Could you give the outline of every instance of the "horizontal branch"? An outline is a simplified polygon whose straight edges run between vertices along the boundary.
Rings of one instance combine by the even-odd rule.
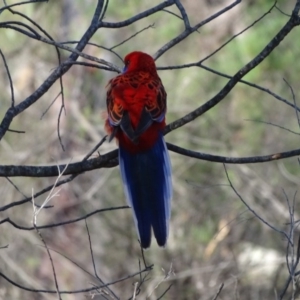
[[[99,156],[99,157],[79,162],[73,163],[68,164],[68,168],[66,164],[46,166],[24,166],[8,165],[4,165],[0,166],[0,177],[23,177],[21,176],[30,177],[49,177],[56,176],[66,168],[63,175],[71,175],[83,173],[83,172],[101,168],[107,168],[116,166],[118,163],[117,158],[118,150],[116,149],[104,155]]]
[[[71,224],[88,218],[95,214],[102,212],[111,211],[130,208],[128,207],[130,206],[122,206],[118,207],[113,207],[101,209],[96,210],[81,217],[74,219],[62,222],[37,226],[23,226],[16,223],[9,218],[9,217],[2,220],[0,220],[0,224],[7,223],[11,224],[14,227],[18,229],[23,230],[30,231],[38,229],[44,229],[56,227]]]
[[[272,154],[260,156],[242,157],[230,157],[220,156],[203,153],[198,152],[182,148],[178,146],[168,143],[168,149],[176,153],[189,157],[207,161],[220,163],[233,164],[241,164],[258,163],[262,163],[277,160],[298,156],[300,155],[300,149],[293,150],[284,152],[280,152]]]
[[[0,177],[49,177],[58,176],[59,172],[65,169],[64,175],[70,175],[79,174],[84,172],[102,168],[110,168],[118,165],[118,151],[117,149],[99,157],[80,162],[69,164],[66,169],[66,164],[47,166],[34,166],[0,165]],[[293,157],[300,155],[300,149],[283,152],[279,152],[267,155],[260,156],[240,157],[230,157],[214,155],[199,152],[186,149],[173,144],[167,143],[168,149],[178,154],[197,159],[219,163],[234,164],[260,163]]]
[[[151,271],[153,269],[153,265],[149,265],[151,266],[148,266],[144,269],[114,281],[103,285],[91,287],[92,288],[87,288],[76,290],[64,291],[60,291],[60,294],[73,294],[84,293],[97,290],[126,280],[130,278],[134,277],[143,273]],[[21,285],[15,282],[11,279],[1,272],[0,271],[0,276],[13,285],[23,290],[30,291],[28,292],[43,293],[48,293],[55,294],[58,292],[55,290],[42,290],[32,289]]]

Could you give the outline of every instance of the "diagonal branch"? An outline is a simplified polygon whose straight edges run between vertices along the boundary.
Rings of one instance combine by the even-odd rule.
[[[236,0],[236,1],[224,8],[219,11],[208,18],[199,23],[192,27],[188,26],[183,32],[173,39],[166,44],[157,51],[154,56],[155,59],[159,58],[162,55],[177,44],[184,40],[191,34],[195,32],[201,27],[206,24],[228,11],[237,5],[242,1],[240,0]],[[187,26],[186,22],[185,23]]]
[[[118,28],[125,27],[134,23],[137,21],[147,17],[155,13],[160,11],[166,7],[168,7],[174,4],[174,0],[168,0],[161,3],[143,12],[136,15],[135,16],[124,21],[112,23],[110,22],[104,22],[100,21],[98,25],[99,28]]]
[[[35,92],[24,100],[19,104],[15,106],[8,109],[0,125],[0,141],[7,131],[14,117],[22,112],[37,101],[40,97],[44,95],[55,82],[58,79],[70,69],[71,65],[72,64],[64,64],[57,67],[52,73],[41,85]],[[98,1],[98,3],[91,24],[80,40],[76,47],[76,51],[82,51],[88,42],[97,30],[98,28],[97,26],[99,17],[103,6],[104,1]],[[67,60],[68,63],[71,62],[76,61],[79,55],[76,53],[72,53]]]
[[[243,77],[252,70],[266,58],[280,43],[291,31],[294,27],[300,24],[299,18],[293,15],[289,20],[279,32],[268,44],[256,57],[238,71],[228,82],[221,90],[218,94],[201,106],[180,119],[168,125],[165,130],[165,134],[178,128],[192,121],[200,116],[223,100],[235,86],[239,81]]]

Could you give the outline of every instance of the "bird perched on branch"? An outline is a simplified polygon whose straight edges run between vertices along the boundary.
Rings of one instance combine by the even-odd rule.
[[[168,238],[172,191],[171,166],[169,155],[163,136],[163,130],[165,126],[166,102],[167,95],[157,72],[153,58],[145,53],[136,51],[127,55],[124,60],[125,64],[123,73],[109,81],[107,95],[107,106],[108,116],[105,127],[111,139],[115,137],[118,141],[119,147],[119,161],[124,188],[128,204],[132,207],[136,226],[142,248],[148,248],[151,243],[151,227],[159,246],[165,246]]]

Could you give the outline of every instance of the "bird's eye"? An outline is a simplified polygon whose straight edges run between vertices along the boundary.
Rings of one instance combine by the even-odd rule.
[[[125,63],[123,70],[123,72],[124,74],[127,70],[130,62],[131,61],[127,60],[123,63]]]

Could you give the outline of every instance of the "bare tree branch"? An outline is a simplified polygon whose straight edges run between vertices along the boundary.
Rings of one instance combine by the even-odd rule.
[[[9,82],[11,93],[11,98],[12,102],[11,106],[14,107],[15,103],[14,90],[13,84],[10,73],[5,57],[3,53],[0,48],[0,54],[2,58],[6,71],[6,72],[8,76]]]
[[[71,65],[63,65],[57,67],[52,73],[33,94],[28,97],[19,104],[15,106],[8,109],[0,125],[0,141],[6,132],[9,128],[13,118],[22,112],[37,101],[42,95],[46,93],[53,83],[70,69]],[[98,28],[98,22],[101,11],[103,7],[103,1],[98,1],[98,2],[91,24],[76,46],[75,50],[81,52],[87,43],[97,30]],[[76,53],[72,53],[67,60],[67,62],[71,62],[76,61],[79,55]],[[0,23],[0,27],[5,27],[3,23]],[[37,36],[33,35],[31,36],[34,38]],[[29,27],[31,29],[29,26],[25,25],[25,27]]]
[[[272,225],[263,218],[248,205],[248,204],[243,198],[237,191],[234,187],[231,181],[226,168],[226,166],[224,163],[224,168],[227,179],[230,185],[230,186],[236,195],[242,202],[253,215],[259,220],[273,230],[281,234],[286,237],[289,243],[293,243],[292,242],[286,232],[283,231],[279,229]]]
[[[196,31],[201,27],[225,13],[237,5],[241,2],[241,0],[237,0],[233,2],[233,3],[222,9],[218,12],[214,14],[210,17],[192,27],[186,27],[185,31],[180,34],[176,37],[168,42],[167,44],[162,47],[155,53],[154,58],[157,59],[166,52],[173,47],[185,39],[191,34]],[[185,25],[187,25],[186,22],[185,20]]]
[[[238,71],[228,82],[221,90],[221,91],[203,105],[188,114],[180,119],[170,124],[166,128],[165,133],[172,131],[192,121],[200,116],[223,100],[240,80],[243,77],[253,69],[267,57],[280,43],[289,33],[294,27],[299,25],[300,23],[299,17],[293,13],[293,14],[287,23],[283,27],[279,32],[268,44],[256,57]]]
[[[129,279],[143,273],[151,271],[153,267],[153,265],[152,265],[140,271],[136,272],[129,275],[125,276],[106,284],[93,287],[89,288],[85,288],[76,290],[69,290],[71,291],[66,290],[60,291],[60,294],[75,294],[84,293],[97,290],[98,289],[104,288]],[[54,290],[32,289],[21,285],[17,283],[8,277],[0,271],[0,276],[13,285],[23,290],[30,291],[28,292],[43,293],[48,293],[53,294],[58,293],[56,292],[58,291]]]
[[[174,4],[174,0],[167,0],[162,3],[158,4],[158,5],[134,16],[124,21],[112,23],[110,22],[104,22],[100,21],[98,25],[99,28],[120,28],[128,26],[137,21],[147,17],[157,12],[161,11],[161,10]]]
[[[35,226],[37,227],[31,226],[32,227],[27,226],[23,226],[19,225],[10,219],[9,217],[2,220],[0,220],[0,224],[7,223],[11,224],[14,227],[21,230],[31,231],[36,229],[34,228],[40,229],[44,229],[56,227],[74,223],[76,223],[82,220],[85,220],[90,217],[98,213],[123,209],[127,209],[131,207],[128,206],[121,206],[117,207],[113,207],[95,210],[81,217],[76,218],[71,220],[64,221],[52,224],[43,225]]]

